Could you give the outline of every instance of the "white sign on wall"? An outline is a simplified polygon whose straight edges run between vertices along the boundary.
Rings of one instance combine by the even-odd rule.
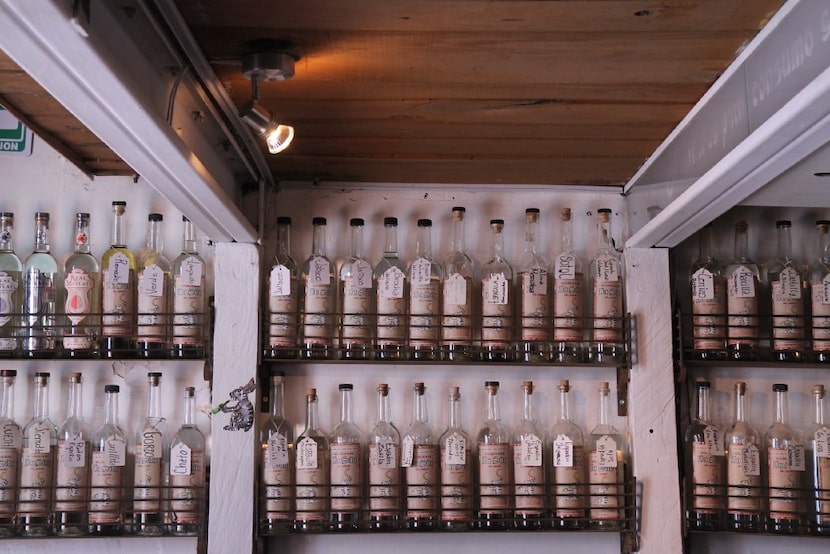
[[[31,130],[20,122],[4,108],[0,105],[0,154],[5,155],[15,155],[30,156],[32,152],[32,144],[33,142]]]

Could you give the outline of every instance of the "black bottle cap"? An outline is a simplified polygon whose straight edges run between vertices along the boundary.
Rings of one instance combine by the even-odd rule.
[[[772,388],[773,392],[787,392],[788,390],[788,385],[786,384],[773,384]]]
[[[789,220],[780,220],[776,221],[776,227],[780,228],[785,227],[791,227],[791,221]]]
[[[490,225],[492,225],[497,224],[504,225],[504,220],[502,219],[494,219],[490,220]]]
[[[117,385],[105,385],[104,390],[105,393],[119,393],[120,389],[121,388]]]
[[[457,211],[461,212],[465,212],[466,211],[465,207],[453,207],[451,211],[455,212]]]
[[[702,388],[709,389],[710,387],[710,382],[708,381],[697,381],[696,384],[696,388],[700,389]]]
[[[350,219],[350,226],[364,226],[364,219],[360,218],[354,218]]]
[[[384,220],[384,225],[387,226],[396,226],[398,225],[398,221],[396,217],[385,217]]]
[[[325,217],[314,217],[312,221],[313,225],[326,225],[327,222]]]
[[[600,208],[599,210],[598,208],[598,213],[612,213],[612,210],[608,208]]]
[[[152,213],[148,215],[148,221],[156,221],[158,222],[163,221],[163,215],[158,213]]]
[[[540,213],[540,209],[536,208],[527,208],[526,210],[526,214],[529,213],[533,213],[538,214]]]
[[[277,219],[277,224],[280,225],[290,225],[291,223],[291,218],[287,216],[279,216]]]
[[[282,370],[275,367],[271,367],[269,371],[269,375],[272,376],[285,376],[285,371]]]
[[[343,391],[346,390],[353,390],[353,384],[340,384],[339,386],[339,390]]]
[[[418,227],[431,227],[433,222],[429,219],[418,219],[417,224]]]
[[[112,206],[126,206],[126,201],[113,201],[112,204]]]

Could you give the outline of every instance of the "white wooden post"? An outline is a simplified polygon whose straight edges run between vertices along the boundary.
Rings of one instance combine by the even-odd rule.
[[[229,392],[256,377],[257,361],[258,327],[259,259],[257,246],[253,244],[220,242],[216,244],[215,261],[215,321],[213,379],[213,405],[229,400]],[[218,413],[213,416],[211,424],[212,447],[208,541],[208,552],[212,554],[236,553],[243,554],[253,552],[253,525],[255,514],[256,425],[248,431],[227,431],[222,428],[229,423],[230,414]],[[250,397],[256,411],[257,401],[255,392]]]
[[[672,325],[670,275],[667,249],[649,248],[632,248],[625,251],[628,309],[635,318],[635,364],[632,369],[629,390],[628,407],[633,453],[633,471],[642,487],[642,524],[640,544],[642,554],[682,552],[682,531],[675,406],[672,349]]]

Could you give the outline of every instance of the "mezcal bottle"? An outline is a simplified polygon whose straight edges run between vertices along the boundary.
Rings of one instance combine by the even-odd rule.
[[[161,373],[157,372],[148,372],[148,394],[146,418],[135,436],[134,448],[133,507],[133,530],[136,534],[150,536],[164,534],[164,513],[166,506],[165,486],[168,482],[169,449],[166,419],[162,416],[161,403]]]
[[[162,358],[170,355],[170,296],[171,264],[162,252],[162,214],[152,213],[148,217],[148,228],[146,250],[138,265],[137,290],[137,353],[140,358]]]
[[[376,285],[377,303],[377,314],[376,354],[379,359],[392,360],[406,359],[406,339],[407,335],[406,318],[408,291],[409,284],[406,275],[406,268],[398,256],[397,231],[398,220],[394,217],[385,217],[384,221],[385,237],[383,257],[375,266],[373,277]]]
[[[194,226],[188,218],[183,216],[183,232],[182,251],[174,261],[172,267],[172,306],[173,316],[172,339],[172,357],[177,358],[205,358],[208,327],[208,315],[206,311],[206,292],[205,285],[207,266],[198,251]]]
[[[277,220],[277,240],[276,253],[268,277],[268,300],[269,320],[266,357],[277,359],[291,359],[297,357],[298,294],[298,267],[290,252],[290,239],[291,217],[279,216]]]
[[[461,396],[458,387],[451,387],[449,395],[449,418],[448,427],[438,440],[441,453],[441,525],[445,530],[460,531],[472,528],[473,522],[473,494],[470,443],[468,435],[461,427],[460,414],[460,402]]]
[[[57,459],[54,522],[55,534],[61,536],[78,536],[86,534],[88,525],[88,489],[90,473],[90,437],[87,425],[83,418],[82,403],[82,373],[72,373],[70,377],[67,403],[68,409],[67,417],[58,430]]]
[[[0,494],[0,536],[6,537],[16,534],[16,507],[15,503],[18,479],[18,473],[22,444],[22,432],[20,427],[14,420],[14,390],[17,371],[4,369],[0,371],[0,383],[2,383],[2,396],[0,396],[0,437]]]
[[[52,506],[56,448],[57,444],[57,430],[49,417],[48,388],[50,373],[38,372],[34,378],[35,403],[33,416],[24,428],[23,433],[20,475],[19,480],[20,487],[18,501],[18,520],[21,534],[25,536],[45,536],[52,533]]]
[[[359,218],[350,219],[351,241],[350,255],[343,261],[339,271],[339,289],[338,293],[339,311],[342,318],[340,328],[340,356],[345,359],[370,359],[372,349],[372,338],[374,306],[372,267],[363,257],[363,236],[364,220]]]
[[[439,471],[440,463],[438,443],[429,424],[424,383],[416,382],[413,389],[413,418],[402,441],[401,465],[404,469],[404,475],[406,483],[405,516],[407,528],[413,530],[430,530],[438,527],[438,503]]]
[[[98,261],[90,254],[89,233],[90,217],[88,213],[77,213],[76,217],[75,234],[75,251],[66,261],[64,268],[64,287],[65,293],[64,310],[66,321],[63,336],[63,350],[66,355],[73,358],[89,358],[97,356],[100,330],[100,315],[99,300],[101,291],[100,271]]]
[[[545,499],[546,485],[545,464],[549,456],[545,453],[545,435],[543,429],[536,419],[532,401],[534,389],[533,381],[524,381],[522,385],[523,399],[523,417],[513,433],[513,459],[515,523],[519,529],[540,529],[545,526],[546,518]]]
[[[599,391],[599,419],[590,436],[590,443],[588,448],[590,495],[590,526],[597,529],[620,529],[624,527],[623,517],[625,504],[624,488],[625,462],[623,452],[623,440],[620,433],[610,422],[610,389],[607,382],[602,382]]]
[[[709,415],[709,402],[710,382],[698,381],[696,385],[697,397],[697,415],[685,432],[685,452],[687,472],[687,479],[691,486],[687,518],[688,525],[693,529],[706,530],[718,530],[722,527],[724,504],[724,471],[725,463],[722,434],[719,428],[711,422]]]
[[[552,358],[555,362],[569,363],[581,361],[584,357],[583,346],[584,284],[583,262],[580,256],[574,251],[571,212],[570,208],[563,208],[560,213],[562,223],[560,252],[554,257],[553,288],[553,330],[554,347]]]
[[[293,461],[294,453],[293,426],[284,418],[284,372],[272,369],[270,373],[271,382],[270,395],[270,416],[260,429],[259,436],[262,455],[261,463],[261,478],[262,482],[259,524],[260,533],[265,535],[282,533],[290,531],[293,514]]]
[[[333,429],[329,444],[330,448],[331,490],[331,517],[334,528],[338,530],[358,530],[362,524],[363,480],[363,439],[361,430],[355,425],[352,416],[352,384],[340,384],[340,421]]]
[[[314,217],[313,222],[312,252],[308,259],[304,262],[301,275],[302,291],[301,305],[302,309],[302,326],[303,332],[301,353],[303,358],[320,359],[331,358],[335,342],[334,329],[334,314],[336,307],[336,281],[333,264],[326,254],[326,219],[322,217]]]
[[[171,534],[179,536],[196,536],[200,533],[204,516],[206,469],[206,443],[204,435],[198,428],[195,421],[195,387],[186,387],[184,395],[184,419],[181,426],[170,442],[170,488]]]
[[[816,255],[809,267],[811,301],[812,357],[814,361],[825,363],[830,361],[830,221],[821,220],[816,222],[817,240],[817,248]]]
[[[125,240],[124,220],[126,202],[115,200],[112,204],[113,209],[112,242],[110,248],[104,253],[101,261],[102,281],[102,356],[106,358],[127,358],[135,356],[135,281],[136,263],[134,254],[127,248]]]
[[[126,458],[126,437],[119,423],[118,410],[118,397],[120,390],[119,385],[104,385],[105,403],[105,420],[92,436],[92,459],[89,524],[90,533],[96,535],[121,535],[124,529],[124,508],[123,504],[124,494]]]
[[[805,352],[805,328],[803,292],[805,281],[802,276],[799,265],[792,257],[792,247],[790,234],[791,222],[786,220],[776,221],[777,235],[777,246],[776,257],[768,263],[767,273],[772,303],[772,347],[774,359],[778,361],[803,361]]]
[[[330,505],[329,474],[330,451],[329,440],[319,427],[318,418],[318,398],[316,389],[307,389],[306,400],[306,419],[305,428],[297,438],[296,447],[295,486],[295,499],[296,513],[294,519],[294,527],[296,531],[307,532],[325,531],[329,528]]]
[[[482,315],[481,331],[482,341],[482,358],[487,361],[510,361],[514,359],[513,320],[515,301],[513,287],[514,276],[512,268],[504,257],[504,241],[503,236],[504,220],[496,219],[490,221],[491,239],[489,260],[481,269]]]
[[[444,257],[443,270],[443,296],[442,347],[447,360],[469,360],[473,358],[473,322],[476,275],[475,263],[466,251],[464,225],[465,207],[452,207],[452,231],[448,254]]]
[[[624,306],[623,297],[624,293],[623,270],[621,259],[612,242],[610,228],[611,209],[598,209],[598,252],[591,261],[590,268],[592,288],[593,326],[591,353],[593,360],[603,362],[620,360],[624,357],[623,330]]]
[[[510,447],[511,443],[509,431],[501,421],[498,397],[499,381],[487,381],[484,386],[487,392],[486,419],[477,435],[479,496],[479,509],[477,515],[477,526],[483,529],[505,529],[512,526],[512,488]]]
[[[552,441],[552,463],[551,480],[554,484],[554,494],[551,503],[553,526],[560,529],[576,529],[584,527],[586,523],[586,499],[587,485],[585,444],[582,430],[572,419],[570,408],[570,385],[568,380],[559,381],[560,408],[559,417],[550,433]]]
[[[810,498],[809,520],[811,525],[811,531],[823,535],[830,534],[830,448],[830,426],[825,422],[824,409],[826,391],[823,385],[817,383],[812,390],[815,408],[813,424],[807,432],[807,439],[809,447],[808,461],[809,465],[809,481],[808,485]]]
[[[551,296],[547,261],[537,252],[536,239],[540,210],[536,208],[527,208],[526,213],[526,227],[524,260],[518,274],[517,295],[519,306],[518,310],[521,319],[519,323],[520,333],[519,341],[520,357],[523,361],[540,362],[550,358],[550,314]]]
[[[803,446],[800,442],[798,434],[788,423],[788,405],[787,400],[788,386],[784,384],[774,384],[772,388],[775,398],[775,423],[767,429],[765,443],[767,450],[767,463],[768,507],[767,532],[793,534],[800,532],[802,523],[803,511],[800,491],[806,466]]]
[[[727,519],[730,529],[741,531],[761,531],[761,462],[758,433],[746,419],[746,383],[738,381],[735,385],[735,403],[734,422],[725,435],[725,445],[728,491],[727,508]]]
[[[726,358],[726,304],[725,283],[719,266],[712,254],[711,224],[701,230],[699,237],[699,255],[692,264],[690,272],[690,283],[692,308],[693,354],[694,358],[709,360]]]
[[[401,444],[400,433],[391,421],[391,411],[388,384],[383,383],[377,386],[377,423],[370,433],[369,440],[369,477],[368,486],[369,524],[371,529],[380,530],[391,530],[399,528],[401,517]]]
[[[416,249],[416,258],[410,265],[408,272],[410,284],[410,301],[409,305],[410,325],[409,331],[411,356],[417,360],[436,360],[440,358],[440,317],[441,283],[443,275],[441,266],[432,259],[431,235],[432,220],[427,219],[419,219]]]
[[[0,357],[11,357],[17,354],[19,344],[18,339],[20,332],[22,308],[22,292],[20,288],[22,283],[23,265],[19,257],[15,254],[13,246],[13,228],[14,214],[10,212],[1,212],[0,217]]]
[[[58,264],[50,250],[48,235],[50,214],[38,211],[35,215],[35,245],[33,253],[26,259],[23,276],[24,286],[23,319],[24,326],[22,343],[24,355],[34,358],[52,357],[56,354],[57,344],[57,294]]]
[[[736,223],[734,241],[734,253],[732,261],[724,269],[727,283],[727,352],[729,358],[738,361],[754,360],[759,356],[758,348],[759,280],[759,268],[748,256],[748,225],[743,221]]]

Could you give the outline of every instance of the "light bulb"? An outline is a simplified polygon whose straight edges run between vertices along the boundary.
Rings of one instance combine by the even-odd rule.
[[[266,134],[265,139],[270,153],[275,154],[279,153],[286,149],[291,143],[294,137],[294,129],[292,126],[280,124]]]

